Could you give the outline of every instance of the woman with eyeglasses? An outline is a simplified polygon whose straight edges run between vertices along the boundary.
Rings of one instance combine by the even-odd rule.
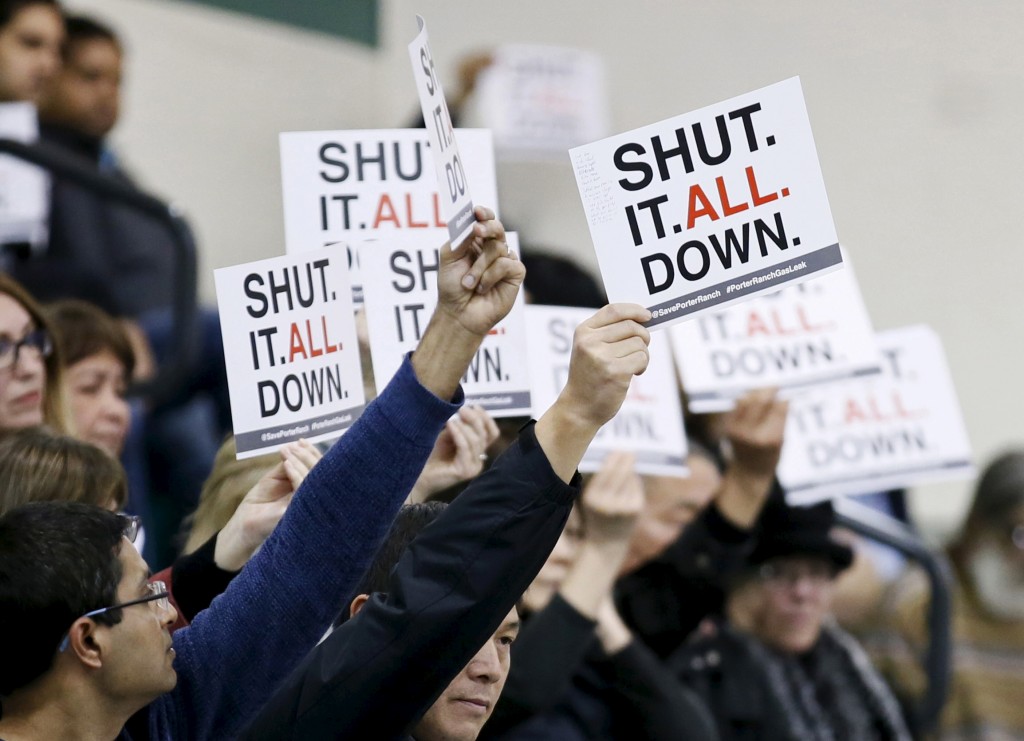
[[[49,323],[35,300],[22,286],[5,274],[0,273],[0,432],[21,429],[43,424],[57,432],[69,432],[62,388],[61,363]]]

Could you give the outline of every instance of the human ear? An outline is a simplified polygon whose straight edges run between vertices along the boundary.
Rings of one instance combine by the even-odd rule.
[[[100,634],[100,626],[88,618],[79,618],[72,626],[68,634],[68,647],[65,651],[90,668],[97,669],[102,668],[103,654],[106,648],[104,639]]]
[[[350,618],[354,617],[362,608],[369,599],[369,594],[360,594],[354,597],[350,605]]]

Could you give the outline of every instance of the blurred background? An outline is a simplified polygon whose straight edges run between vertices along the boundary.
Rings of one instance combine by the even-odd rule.
[[[111,24],[126,41],[125,111],[113,138],[123,163],[144,187],[179,204],[194,226],[201,253],[201,295],[213,302],[212,269],[284,253],[277,133],[285,130],[405,127],[419,112],[406,46],[416,34],[415,13],[427,19],[435,63],[450,93],[461,57],[514,42],[566,45],[598,53],[606,65],[613,132],[625,131],[800,75],[838,234],[852,258],[876,329],[930,323],[943,338],[978,463],[1021,439],[1024,317],[1019,297],[1024,255],[1019,255],[1020,174],[1024,169],[1024,55],[1016,52],[1024,5],[1014,2],[798,2],[660,3],[538,2],[364,0],[242,3],[235,0],[67,0],[69,11],[89,13]],[[527,241],[571,256],[596,272],[596,265],[568,156],[559,162],[498,163],[502,215]],[[942,541],[959,522],[971,484],[920,487],[912,496],[912,512],[930,539]],[[243,6],[264,17],[229,9]]]

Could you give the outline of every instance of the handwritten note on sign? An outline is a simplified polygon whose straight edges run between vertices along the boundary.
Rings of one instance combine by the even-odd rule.
[[[880,372],[881,366],[874,333],[852,269],[847,265],[846,269],[760,296],[740,304],[672,326],[669,331],[677,364],[680,368],[690,411],[697,413],[731,410],[735,399],[747,390],[765,387],[788,389]]]
[[[718,104],[569,151],[609,299],[642,304],[654,314],[649,326],[673,322],[763,293],[841,266],[842,260],[798,78],[794,78]]]
[[[671,354],[664,337],[653,337],[650,346],[650,363],[645,373],[632,379],[626,399],[616,416],[601,428],[579,466],[581,472],[597,472],[607,454],[616,450],[631,452],[635,455],[637,471],[642,474],[686,477],[689,473],[686,463],[687,445]],[[540,414],[553,403],[567,382],[571,355],[573,333],[578,325],[593,316],[594,310],[566,307],[526,305],[526,318],[529,341],[530,376],[535,409]]]
[[[336,439],[359,417],[365,404],[345,246],[338,245],[315,252],[276,258],[215,270],[215,278],[229,385],[231,408],[239,459],[271,452],[301,437],[314,441]]]
[[[415,348],[437,304],[438,246],[446,240],[446,232],[436,230],[420,232],[394,232],[376,243],[359,246],[363,265],[365,306],[376,388],[381,390],[398,369],[405,354]],[[530,387],[526,359],[526,333],[524,321],[522,291],[509,314],[491,330],[472,360],[462,381],[467,403],[480,405],[496,417],[524,416],[531,413]],[[506,233],[510,250],[518,254],[518,243],[515,233]]]
[[[777,472],[791,502],[806,503],[839,495],[871,493],[930,481],[973,476],[972,453],[952,381],[938,336],[927,326],[915,326],[878,333],[877,339],[882,358],[882,374],[810,389],[791,401],[784,447]]]
[[[450,241],[455,244],[465,239],[474,222],[474,203],[470,192],[462,157],[457,145],[447,104],[429,47],[428,34],[424,19],[417,15],[419,34],[408,47],[422,112],[431,143],[436,176],[441,197],[442,213],[447,223]]]

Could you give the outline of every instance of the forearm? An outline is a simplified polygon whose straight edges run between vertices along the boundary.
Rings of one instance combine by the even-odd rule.
[[[405,364],[389,385],[307,476],[273,534],[232,583],[222,598],[200,614],[190,627],[175,634],[181,701],[198,709],[188,715],[195,738],[229,738],[237,734],[241,717],[250,718],[301,659],[314,646],[358,582],[430,452],[437,435],[457,407],[439,400],[417,383],[410,367]],[[243,677],[246,682],[224,681],[224,677]],[[266,631],[267,619],[274,621],[274,630]],[[210,665],[220,667],[219,672],[208,672]]]
[[[529,428],[520,433],[520,439],[442,513],[438,520],[413,541],[394,571],[386,595],[375,594],[359,613],[324,641],[255,722],[247,738],[276,738],[275,725],[281,718],[291,719],[289,733],[304,739],[390,737],[398,735],[425,710],[496,629],[539,570],[562,530],[578,488],[563,483],[552,471]],[[401,665],[399,673],[386,668]]]
[[[728,468],[723,478],[721,486],[714,500],[714,505],[725,519],[735,527],[745,530],[751,530],[757,521],[774,483],[774,475],[746,471],[734,465]]]
[[[601,426],[581,414],[578,405],[566,400],[563,395],[544,413],[536,425],[536,434],[538,442],[545,453],[552,468],[561,479],[566,482],[570,481],[586,451]]]
[[[628,540],[621,543],[613,543],[601,546],[588,542],[584,543],[558,592],[565,601],[581,614],[592,620],[596,620],[603,602],[610,597],[618,570],[617,565],[621,563],[628,545]]]
[[[420,384],[440,399],[450,399],[455,392],[471,360],[482,343],[483,337],[469,331],[458,322],[449,318],[438,309],[432,316],[424,333],[412,357],[412,365]]]

